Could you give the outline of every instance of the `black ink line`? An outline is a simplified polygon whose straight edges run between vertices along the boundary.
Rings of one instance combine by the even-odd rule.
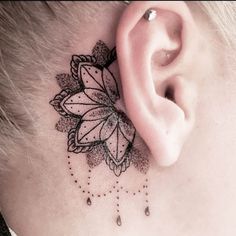
[[[110,52],[108,55],[108,59],[107,62],[104,67],[108,68],[117,58],[116,47],[114,47]]]
[[[5,221],[2,215],[1,214],[0,212],[0,236],[11,236],[11,234]]]
[[[101,87],[103,91],[104,89],[98,81],[90,74],[88,70],[84,67],[84,68],[87,72],[99,86],[100,87]],[[80,77],[82,81],[82,76],[81,73],[82,73],[80,69]],[[84,82],[84,81],[81,82],[85,83]],[[87,65],[90,66],[92,65]],[[85,65],[86,65],[86,64],[85,63]],[[84,66],[84,65],[83,64],[83,66]],[[85,85],[84,84],[84,86],[85,86]]]
[[[84,135],[79,141],[79,142],[88,134],[92,132],[90,131],[92,131],[97,127],[103,122],[105,121],[103,119],[100,123],[95,126]],[[82,126],[83,121],[81,124]],[[89,141],[88,143],[90,143]]]

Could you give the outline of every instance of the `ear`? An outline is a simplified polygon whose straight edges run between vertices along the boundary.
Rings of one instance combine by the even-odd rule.
[[[163,166],[169,165],[175,162],[179,156],[183,146],[194,124],[195,111],[196,89],[191,74],[191,68],[196,68],[195,53],[197,56],[198,44],[198,37],[197,28],[189,9],[184,2],[180,2],[141,1],[139,2],[132,2],[125,10],[120,20],[117,33],[117,54],[126,108],[129,116],[137,130],[148,146],[154,158]],[[156,18],[151,21],[147,21],[143,16],[148,9],[154,9],[157,14]]]

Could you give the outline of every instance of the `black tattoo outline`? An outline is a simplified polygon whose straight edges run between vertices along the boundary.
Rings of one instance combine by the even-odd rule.
[[[70,64],[71,68],[71,75],[67,74],[60,74],[56,76],[57,81],[62,90],[49,102],[62,117],[56,125],[56,130],[64,132],[68,132],[67,152],[80,153],[86,153],[87,157],[87,163],[91,169],[98,165],[104,160],[105,162],[118,178],[122,172],[126,171],[131,164],[138,170],[144,174],[148,171],[149,165],[149,161],[147,157],[147,153],[143,153],[134,147],[134,143],[136,132],[135,128],[132,123],[123,111],[117,109],[115,105],[116,101],[120,99],[117,81],[108,67],[117,59],[115,47],[111,51],[100,39],[96,44],[92,51],[92,55],[72,55],[72,59]],[[93,150],[99,150],[100,156],[98,159],[97,153]]]

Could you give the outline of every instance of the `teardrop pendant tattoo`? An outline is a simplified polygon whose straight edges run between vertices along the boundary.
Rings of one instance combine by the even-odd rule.
[[[116,181],[107,191],[103,192],[97,192],[91,191],[89,187],[91,182],[92,170],[88,168],[88,178],[87,187],[86,187],[79,183],[74,172],[75,171],[72,167],[71,156],[68,156],[68,169],[73,181],[80,190],[80,191],[84,196],[85,201],[86,203],[89,207],[93,205],[98,198],[103,198],[110,197],[114,198],[115,206],[115,221],[118,227],[122,225],[122,218],[120,208],[120,199],[121,193],[124,198],[127,195],[135,197],[142,196],[142,194],[145,198],[144,213],[146,216],[150,216],[150,212],[148,196],[148,178],[145,178],[143,184],[140,188],[135,191],[131,191],[127,189],[123,186],[119,184],[119,180],[116,180]]]
[[[74,155],[68,155],[67,159],[70,175],[85,199],[86,204],[91,208],[96,200],[110,196],[115,199],[116,205],[116,212],[115,221],[118,226],[122,225],[123,221],[120,203],[120,198],[125,195],[140,196],[144,195],[145,199],[144,215],[149,216],[150,210],[148,196],[148,180],[146,177],[150,165],[148,156],[149,152],[141,138],[137,135],[135,127],[124,111],[121,110],[119,106],[120,95],[117,82],[109,67],[116,59],[116,47],[110,50],[105,43],[99,40],[94,47],[91,55],[73,55],[70,65],[71,74],[62,73],[56,76],[57,83],[62,90],[49,102],[61,117],[54,127],[59,131],[67,134],[68,139],[67,144],[67,151]],[[105,168],[117,178],[116,182],[104,192],[98,193],[92,190],[92,169],[103,163]],[[128,171],[132,165],[137,171],[142,173],[145,179],[139,189],[132,191],[125,186],[120,184],[119,178],[123,173]],[[71,160],[73,156],[76,160],[82,156],[77,154],[83,154],[88,168],[87,182],[82,184],[77,175],[78,170],[74,169]]]

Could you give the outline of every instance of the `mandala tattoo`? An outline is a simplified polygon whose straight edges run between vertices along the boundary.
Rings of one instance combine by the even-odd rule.
[[[125,113],[115,106],[120,97],[117,81],[108,67],[116,60],[116,51],[114,47],[111,51],[103,41],[98,41],[92,51],[92,55],[73,55],[70,65],[71,74],[57,74],[56,79],[58,84],[62,90],[49,102],[61,116],[55,127],[58,131],[68,133],[67,152],[76,154],[81,153],[86,153],[86,161],[90,169],[94,168],[104,162],[111,171],[118,177],[132,165],[139,171],[146,174],[149,168],[149,160],[146,153],[135,147],[134,143],[136,136],[136,130],[132,123]],[[145,214],[149,216],[149,207],[145,207]],[[117,224],[121,225],[120,214],[117,218]],[[87,204],[91,206],[91,198],[87,197]]]
[[[135,128],[124,112],[116,108],[116,103],[120,98],[118,87],[115,77],[108,68],[116,58],[116,53],[114,49],[110,51],[106,45],[100,40],[92,50],[92,56],[88,55],[73,55],[71,62],[71,75],[67,74],[60,74],[56,76],[57,81],[62,90],[50,103],[62,117],[56,125],[57,130],[64,132],[68,132],[68,152],[79,153],[87,153],[87,164],[92,168],[104,161],[116,176],[120,176],[122,172],[125,172],[132,163],[140,171],[146,173],[149,167],[149,163],[146,155],[140,155],[139,151],[133,146],[136,132]]]

